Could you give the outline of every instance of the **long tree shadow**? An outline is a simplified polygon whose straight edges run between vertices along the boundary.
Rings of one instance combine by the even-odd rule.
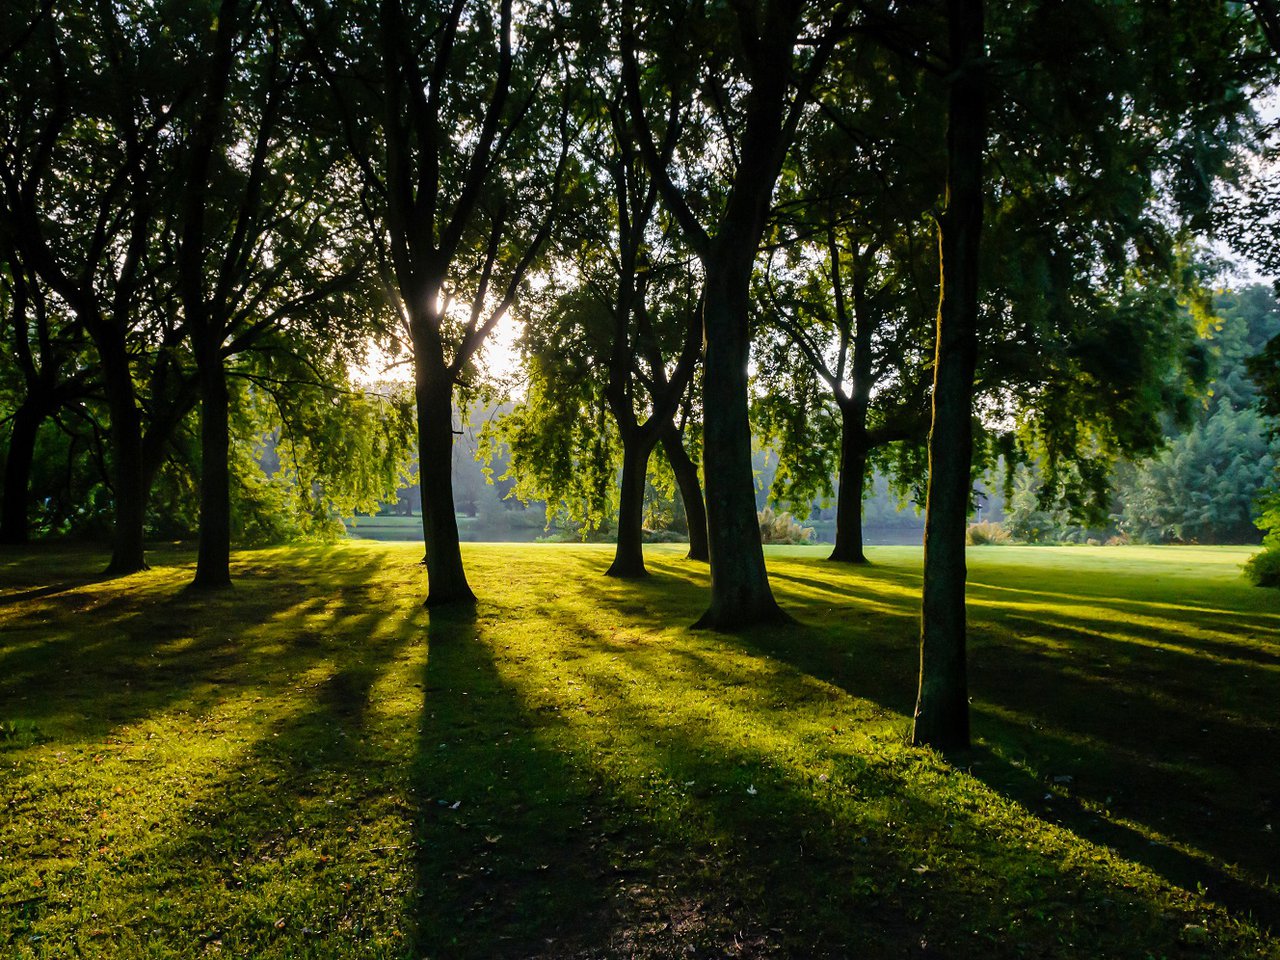
[[[1152,869],[1186,890],[1207,889],[1210,898],[1269,927],[1280,927],[1280,895],[1271,876],[1280,853],[1272,831],[1280,782],[1272,748],[1276,732],[1271,706],[1280,695],[1280,677],[1262,666],[1270,657],[1265,647],[1236,657],[1241,648],[1227,639],[1194,641],[1205,649],[1201,660],[1167,650],[1180,642],[1176,618],[1166,626],[1125,624],[1124,631],[1139,631],[1150,644],[1132,648],[1113,638],[1117,625],[1097,596],[1084,596],[1077,619],[1061,603],[1045,618],[985,605],[981,588],[971,608],[971,682],[981,746],[970,758],[973,773],[1047,822],[1059,824]],[[824,625],[807,630],[749,632],[737,639],[745,648],[779,660],[859,697],[867,697],[909,716],[917,668],[912,597],[899,598],[900,614],[882,612],[888,599],[875,571],[862,572],[830,619],[804,613],[806,605],[830,604],[828,597],[798,595],[802,619]],[[1197,611],[1194,628],[1214,632],[1221,615]],[[814,578],[771,570],[775,584],[804,583]],[[1246,619],[1244,643],[1254,642]],[[891,577],[894,591],[908,578]]]
[[[822,687],[780,658],[759,653],[770,642],[792,650],[804,643],[804,629],[757,631],[735,639],[657,636],[635,622],[636,642],[617,638],[606,596],[604,627],[564,610],[544,626],[546,656],[535,660],[509,655],[500,637],[464,623],[443,628],[433,647],[428,702],[452,704],[448,721],[437,710],[424,737],[427,795],[451,789],[423,837],[421,882],[439,887],[425,893],[421,948],[461,956],[739,955],[850,956],[1020,955],[1030,944],[1041,956],[1079,956],[1118,932],[1147,931],[1153,949],[1168,948],[1172,931],[1164,907],[1127,891],[1117,865],[1060,862],[1001,833],[956,799],[941,763],[923,775],[910,763],[887,762],[819,723],[831,710],[854,709],[863,718],[885,716],[882,705],[820,695]],[[517,851],[504,859],[490,842],[489,830],[505,839],[515,830],[535,839],[534,858],[577,864],[558,891],[544,888]],[[563,931],[576,913],[580,935],[566,944],[509,940],[525,905]],[[965,850],[973,863],[999,865],[983,875],[939,869],[956,850]],[[706,667],[720,650],[722,673],[740,672],[739,684],[707,683]],[[801,705],[815,721],[796,730],[793,717],[775,706],[778,696]],[[494,717],[513,727],[514,752],[495,740]],[[479,796],[482,807],[465,824],[447,821]],[[611,904],[601,891],[619,868],[624,874]],[[808,761],[828,762],[831,773],[818,779],[805,769]],[[972,780],[971,790],[997,805],[1004,801]],[[1001,940],[1010,921],[1020,924],[1016,938]],[[756,654],[733,656],[734,645],[756,648]]]
[[[415,955],[459,957],[526,957],[540,954],[567,955],[582,943],[595,943],[609,922],[613,876],[591,824],[599,822],[598,792],[582,773],[542,740],[548,716],[526,708],[502,683],[485,643],[479,639],[477,611],[441,609],[429,612],[423,715],[412,778],[421,801],[417,830],[417,890]]]

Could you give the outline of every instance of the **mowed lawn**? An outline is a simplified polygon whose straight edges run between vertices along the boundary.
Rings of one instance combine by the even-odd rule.
[[[1280,957],[1280,593],[1251,588],[1238,576],[1247,548],[975,548],[969,552],[974,750],[948,759],[905,744],[915,692],[919,549],[873,547],[869,569],[830,566],[816,548],[778,548],[768,554],[774,589],[801,625],[731,637],[687,630],[706,600],[706,567],[686,561],[677,546],[649,550],[651,578],[636,584],[605,579],[609,547],[475,544],[464,551],[479,604],[473,615],[427,612],[419,545],[349,544],[238,553],[235,591],[215,599],[183,592],[193,570],[189,551],[158,549],[149,573],[101,581],[102,555],[48,548],[0,554],[0,957],[236,957]]]

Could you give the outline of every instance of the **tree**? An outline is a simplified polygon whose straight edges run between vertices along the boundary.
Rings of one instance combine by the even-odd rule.
[[[617,548],[607,575],[622,577],[645,576],[642,546],[643,508],[648,459],[654,447],[670,429],[679,404],[693,378],[700,345],[697,304],[689,300],[694,281],[679,261],[670,266],[659,261],[658,251],[670,243],[654,222],[658,184],[646,175],[634,143],[634,135],[620,95],[608,102],[611,148],[607,174],[612,190],[616,249],[608,252],[618,265],[606,311],[611,315],[606,396],[622,441],[623,453]],[[681,451],[670,445],[678,460]],[[672,367],[667,357],[677,355]]]
[[[932,426],[930,431],[920,651],[920,682],[912,735],[913,743],[943,750],[969,747],[965,612],[965,538],[971,487],[973,384],[977,358],[979,251],[983,212],[983,158],[986,136],[986,62],[983,0],[947,0],[950,80],[948,103],[946,191],[944,209],[939,219],[940,290],[935,347]]]
[[[1274,336],[1280,335],[1280,315],[1273,292],[1264,287],[1256,286],[1219,296],[1215,305],[1217,320],[1208,338],[1212,371],[1208,395],[1188,427],[1171,433],[1166,447],[1151,458],[1136,463],[1120,474],[1116,493],[1123,505],[1118,524],[1125,533],[1142,541],[1257,542],[1255,500],[1280,460],[1280,447],[1268,443],[1267,425],[1259,406],[1258,390],[1247,376],[1246,364]]]
[[[1160,441],[1160,413],[1170,400],[1188,409],[1187,383],[1196,379],[1191,319],[1207,323],[1204,288],[1187,237],[1203,220],[1212,182],[1230,158],[1248,109],[1242,91],[1256,71],[1242,51],[1240,22],[1230,9],[1091,5],[1085,13],[1046,3],[1018,12],[1016,21],[997,21],[990,34],[991,208],[983,249],[991,251],[981,264],[984,311],[973,341],[1006,383],[984,396],[986,419],[1020,424],[1006,462],[1034,447],[1045,453],[1046,481],[1053,488],[1073,478],[1096,495],[1105,493],[1108,462],[1127,450],[1149,450]],[[925,609],[922,646],[928,648],[936,626],[943,641],[932,664],[926,648],[922,660],[921,716],[939,699],[936,721],[918,718],[917,739],[946,747],[967,743],[963,650],[963,520],[969,494],[947,503],[946,557],[926,546]],[[940,395],[941,370],[935,372],[935,440],[940,412],[954,413],[957,403]],[[947,464],[968,463],[962,431]],[[943,300],[948,271],[943,214]],[[1070,105],[1046,114],[1043,103]],[[931,453],[931,487],[939,459]],[[1191,376],[1170,377],[1171,365]]]
[[[397,384],[353,387],[346,381],[350,358],[340,338],[328,343],[315,342],[306,356],[300,355],[289,330],[267,330],[260,348],[241,355],[228,365],[232,432],[230,450],[234,533],[246,542],[274,542],[295,538],[328,539],[345,536],[344,521],[359,512],[370,513],[391,497],[410,468],[414,417],[412,390]]]
[[[598,394],[607,405],[621,452],[621,474],[617,505],[617,542],[608,576],[628,578],[646,576],[642,547],[648,463],[655,447],[674,430],[673,418],[692,381],[700,344],[695,276],[670,222],[660,223],[656,183],[644,172],[618,84],[598,62],[594,70],[603,88],[584,98],[578,181],[572,214],[564,217],[557,244],[561,268],[574,276],[573,284],[543,316],[528,318],[524,343],[527,355],[537,358],[537,378],[553,372],[564,354],[581,354],[581,360],[559,375],[602,378]],[[554,453],[571,459],[558,467],[564,471],[602,469],[610,473],[588,488],[613,483],[614,463],[547,438],[537,439],[541,457]],[[525,410],[519,416],[524,429],[507,434],[517,445],[535,442],[537,424],[557,430],[569,409],[545,418]],[[581,389],[564,382],[531,392],[525,402],[578,404]],[[678,437],[667,442],[686,487],[689,481]],[[552,486],[540,494],[551,503],[564,488]],[[516,450],[517,462],[529,463],[525,450]],[[546,463],[534,466],[535,473],[547,473]]]
[[[3,109],[6,148],[0,163],[5,209],[20,260],[71,310],[93,344],[101,368],[102,384],[110,416],[111,497],[115,508],[111,573],[128,573],[145,567],[144,528],[148,495],[174,430],[194,403],[194,388],[181,360],[182,322],[155,284],[165,253],[154,248],[159,184],[174,109],[191,95],[191,82],[156,34],[140,29],[133,7],[105,3],[91,10],[54,11],[38,20],[3,66],[9,78]]]
[[[687,559],[704,562],[709,562],[707,517],[697,463],[686,447],[686,439],[692,433],[696,415],[691,409],[693,403],[691,397],[686,397],[676,421],[663,429],[661,436],[661,450],[670,468],[681,499],[690,544]]]
[[[12,238],[0,235],[0,256],[4,265],[0,272],[0,307],[4,312],[1,321],[12,350],[7,357],[13,368],[4,370],[5,382],[13,375],[12,387],[4,382],[4,394],[12,390],[11,412],[6,415],[10,428],[4,460],[3,504],[0,508],[0,543],[23,544],[29,539],[31,476],[36,457],[38,436],[42,426],[64,409],[73,407],[89,396],[94,387],[91,371],[83,362],[84,331],[20,261]]]
[[[906,242],[895,252],[886,252],[883,238],[858,236],[863,220],[855,226],[828,228],[825,249],[810,252],[811,264],[781,280],[770,270],[762,281],[767,320],[782,336],[765,341],[757,380],[765,389],[755,408],[765,435],[778,439],[780,462],[771,498],[805,506],[818,496],[829,495],[833,462],[838,474],[835,544],[829,560],[864,564],[861,508],[874,453],[889,444],[920,439],[925,431],[928,392],[927,339],[912,272],[924,265],[912,249],[916,239],[904,228],[895,239]]]
[[[712,584],[711,604],[696,626],[726,630],[787,619],[775,602],[769,586],[758,529],[750,462],[751,442],[748,414],[749,310],[752,274],[770,214],[775,184],[814,90],[853,11],[845,4],[824,12],[799,0],[779,0],[724,8],[694,5],[646,9],[642,19],[633,0],[623,0],[620,28],[624,84],[641,156],[666,208],[702,265],[704,463]],[[682,143],[679,106],[696,93],[707,109],[686,124],[700,139],[714,135],[718,148],[710,154]],[[688,184],[713,184],[716,188],[694,195]],[[663,130],[650,119],[656,112],[666,118]],[[697,59],[678,53],[691,43]]]
[[[320,106],[305,78],[297,41],[269,6],[222,0],[216,10],[196,8],[183,36],[194,39],[186,58],[200,71],[202,92],[181,125],[183,133],[173,172],[172,202],[165,231],[177,255],[176,284],[194,356],[200,400],[200,538],[194,586],[213,588],[230,585],[231,503],[229,362],[241,353],[270,345],[306,355],[308,338],[358,342],[377,330],[367,292],[359,289],[366,269],[355,250],[356,199],[347,188],[354,171],[339,163],[340,154],[310,120]],[[268,331],[288,326],[289,337],[267,340]]]
[[[766,267],[757,283],[762,325],[757,382],[764,392],[756,406],[758,424],[777,446],[780,460],[771,498],[788,499],[802,516],[813,499],[831,495],[831,474],[838,473],[835,542],[831,560],[863,563],[861,506],[872,463],[885,471],[906,460],[885,455],[887,444],[923,441],[928,422],[929,362],[936,256],[929,223],[941,170],[940,99],[914,59],[893,48],[879,19],[869,16],[856,40],[841,45],[834,54],[832,77],[815,95],[818,114],[806,129],[785,170]],[[924,481],[922,476],[895,476],[896,487]]]
[[[294,7],[312,53],[327,80],[353,161],[359,166],[372,226],[372,239],[403,317],[414,366],[429,605],[474,601],[462,564],[450,471],[454,388],[467,380],[472,360],[493,328],[510,311],[527,277],[537,264],[552,227],[568,155],[563,67],[554,9],[524,6],[517,21],[511,0],[458,0],[446,6],[382,0],[327,10],[318,6]]]

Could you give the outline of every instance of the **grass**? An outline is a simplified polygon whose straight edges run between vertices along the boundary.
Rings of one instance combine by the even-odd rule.
[[[474,545],[465,554],[481,602],[472,615],[427,613],[419,546],[351,543],[239,553],[234,593],[214,600],[184,592],[193,558],[176,548],[157,551],[151,572],[101,581],[101,556],[53,548],[0,555],[0,949],[4,957],[844,957],[1280,957],[1279,813],[1280,603],[1238,577],[1248,550],[1229,548],[1008,548],[971,551],[973,751],[950,759],[905,745],[915,686],[919,549],[874,547],[870,569],[838,569],[810,547],[769,551],[774,590],[804,625],[731,637],[686,630],[705,600],[706,573],[675,546],[649,549],[651,578],[635,585],[605,578],[609,547]]]
[[[491,541],[497,540],[531,542],[549,534],[544,527],[544,512],[540,509],[503,511],[494,516],[457,516],[460,539],[464,542]],[[409,516],[389,515],[362,516],[346,522],[348,536],[352,538],[388,542],[415,542],[421,547],[423,536],[422,516],[418,514]]]

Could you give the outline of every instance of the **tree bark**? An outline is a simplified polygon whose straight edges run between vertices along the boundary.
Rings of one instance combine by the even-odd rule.
[[[114,522],[112,558],[105,572],[112,575],[122,575],[148,569],[145,559],[144,530],[146,508],[149,492],[145,477],[141,415],[137,404],[123,331],[114,327],[100,331],[95,340],[103,367],[104,383],[110,416],[111,464],[114,510]]]
[[[30,476],[34,459],[35,445],[39,428],[45,417],[44,411],[28,400],[15,411],[5,464],[3,496],[3,506],[0,512],[0,544],[23,544],[29,540],[29,506]]]
[[[620,495],[617,542],[613,562],[606,572],[607,576],[622,578],[641,578],[647,576],[643,554],[643,511],[647,466],[653,445],[653,439],[645,435],[648,431],[636,430],[629,436],[623,434],[623,462]]]
[[[828,560],[862,565],[868,563],[864,550],[862,522],[862,509],[868,453],[865,423],[860,421],[858,411],[850,406],[841,408],[842,426],[840,461],[837,496],[836,532],[834,548]],[[865,419],[865,410],[860,414]]]
[[[663,449],[672,468],[684,507],[689,534],[689,549],[687,559],[704,562],[709,561],[709,552],[706,511],[696,465],[685,449],[679,432],[673,425],[669,425],[663,430],[662,439]]]
[[[955,72],[950,91],[947,139],[947,195],[940,223],[941,291],[938,315],[925,539],[919,695],[914,718],[913,743],[945,750],[968,748],[970,740],[966,661],[965,597],[965,530],[971,490],[973,384],[977,349],[978,251],[982,222],[983,148],[985,138],[983,0],[948,0],[951,59]]]
[[[415,365],[420,485],[428,583],[427,606],[475,602],[475,597],[468,584],[462,561],[452,483],[453,414],[452,399],[453,380],[444,362],[439,343],[428,334],[415,339]]]
[[[231,524],[229,450],[229,394],[225,371],[217,344],[204,344],[199,348],[200,432],[201,449],[199,542],[196,573],[191,587],[209,589],[225,588],[231,586],[230,563]]]
[[[710,259],[705,282],[704,315],[704,467],[711,580],[711,604],[694,628],[732,630],[763,623],[776,623],[789,621],[772,596],[765,566],[754,493],[748,413],[748,296],[750,271],[755,252],[755,236],[721,238],[718,245],[743,247]],[[729,260],[730,270],[717,262]]]

